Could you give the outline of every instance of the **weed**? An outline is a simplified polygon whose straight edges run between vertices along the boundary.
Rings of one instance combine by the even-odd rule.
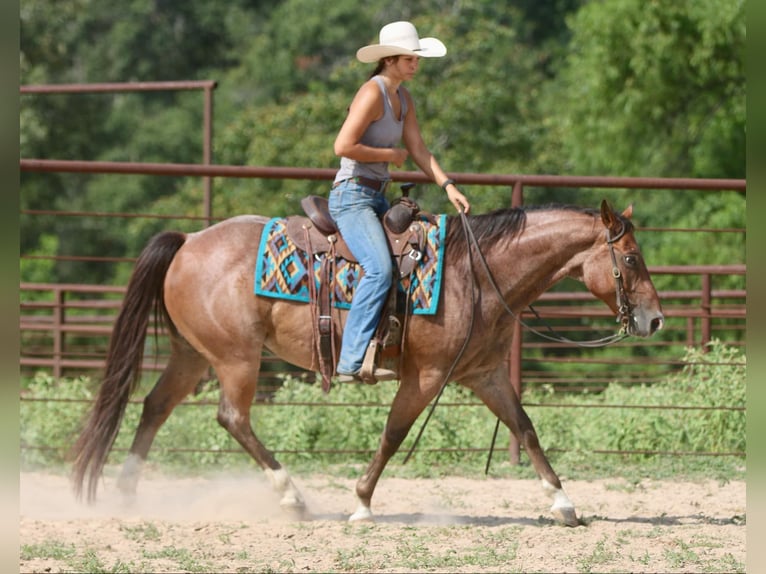
[[[82,557],[68,561],[69,565],[79,572],[86,572],[96,574],[100,574],[110,572],[105,566],[96,553],[92,550],[87,550]],[[114,570],[114,572],[127,572],[127,570],[120,570],[119,568]],[[116,566],[124,566],[120,561]]]
[[[46,541],[40,544],[24,544],[21,546],[20,557],[23,560],[29,560],[37,558],[50,558],[58,560],[66,559],[75,555],[76,551],[73,544],[67,544],[56,541]]]
[[[595,566],[608,564],[617,558],[617,553],[607,548],[609,544],[607,538],[605,537],[598,541],[590,555],[584,557],[578,560],[578,572],[588,573],[592,572]]]
[[[670,566],[675,569],[680,569],[691,565],[698,564],[700,561],[698,554],[692,550],[688,544],[680,540],[675,540],[677,548],[668,548],[664,550],[663,555]]]
[[[176,563],[180,570],[191,572],[207,572],[211,570],[210,565],[195,558],[190,551],[184,548],[165,547],[161,550],[157,551],[144,551],[143,556],[148,560],[165,559],[170,560]]]
[[[745,565],[743,562],[736,560],[732,554],[726,553],[722,558],[706,563],[707,568],[706,572],[717,573],[745,573]]]
[[[120,525],[119,529],[125,533],[126,538],[135,542],[150,541],[155,541],[161,539],[161,534],[158,528],[152,523],[146,522],[136,526],[131,526],[124,524]]]

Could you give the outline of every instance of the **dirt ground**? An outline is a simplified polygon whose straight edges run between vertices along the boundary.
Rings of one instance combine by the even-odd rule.
[[[501,478],[381,479],[372,504],[377,522],[348,524],[347,518],[355,510],[354,480],[326,475],[293,478],[307,501],[310,518],[299,522],[281,512],[264,477],[256,473],[246,477],[178,478],[147,476],[139,484],[138,500],[128,506],[116,493],[113,478],[105,478],[96,505],[88,506],[75,502],[66,477],[24,472],[20,478],[20,572],[80,572],[96,570],[110,572],[466,572],[744,572],[746,551],[746,483],[628,481],[624,479],[564,482],[584,525],[572,529],[554,524],[548,512],[550,504],[537,481]]]

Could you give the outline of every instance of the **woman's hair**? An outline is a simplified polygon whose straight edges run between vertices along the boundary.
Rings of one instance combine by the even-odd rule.
[[[384,70],[385,66],[385,60],[392,58],[396,60],[400,57],[398,56],[391,56],[380,59],[377,64],[375,69],[370,75],[368,79],[370,79],[375,76],[379,74]]]

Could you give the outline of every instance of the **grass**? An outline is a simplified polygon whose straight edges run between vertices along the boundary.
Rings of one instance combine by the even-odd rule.
[[[596,544],[592,551],[587,555],[577,560],[577,572],[588,573],[593,572],[595,568],[600,568],[615,561],[619,554],[619,550],[614,548],[616,545],[611,544],[607,537],[603,537]]]
[[[171,563],[177,567],[179,571],[188,572],[211,572],[215,571],[215,566],[208,561],[201,560],[195,556],[196,550],[166,546],[160,550],[150,551],[144,551],[142,556],[146,559],[153,562],[158,560]]]
[[[87,549],[81,552],[72,544],[62,543],[55,540],[51,540],[38,544],[21,544],[20,559],[25,562],[37,559],[52,561],[56,561],[66,566],[64,571],[99,574],[104,573],[129,573],[143,571],[149,571],[150,567],[148,563],[142,563],[138,565],[132,562],[124,562],[118,559],[111,566],[107,566],[93,549]],[[51,571],[50,566],[44,571]]]
[[[120,525],[120,530],[124,532],[127,539],[135,542],[150,541],[158,541],[161,537],[161,533],[157,527],[153,523],[145,522],[137,526]]]
[[[49,540],[39,544],[21,544],[20,558],[23,560],[31,560],[37,558],[50,558],[58,560],[66,560],[76,555],[76,550],[73,544],[62,543],[56,540]]]
[[[337,571],[346,572],[391,570],[395,571],[426,569],[430,571],[444,572],[472,567],[491,570],[500,567],[509,572],[506,568],[516,560],[518,547],[516,539],[521,528],[516,526],[499,528],[488,531],[477,532],[474,526],[405,526],[399,529],[395,535],[387,534],[391,530],[374,526],[355,532],[357,541],[353,547],[336,549],[333,564]],[[387,550],[379,551],[382,544]]]

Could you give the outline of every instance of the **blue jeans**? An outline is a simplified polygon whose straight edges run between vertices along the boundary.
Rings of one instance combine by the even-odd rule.
[[[377,326],[388,293],[392,283],[392,260],[386,236],[379,218],[385,213],[389,206],[384,194],[352,181],[346,181],[331,190],[329,200],[329,210],[350,250],[365,271],[355,289],[351,308],[348,313],[343,333],[340,357],[336,370],[340,374],[354,374],[360,371],[366,350]]]

